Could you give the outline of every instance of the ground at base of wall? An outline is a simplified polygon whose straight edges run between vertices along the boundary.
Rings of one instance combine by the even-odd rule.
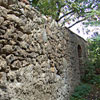
[[[100,79],[99,79],[96,80],[96,77],[94,82],[94,80],[92,80],[92,83],[91,80],[90,81],[91,83],[83,82],[81,82],[79,86],[76,87],[74,92],[71,97],[70,100],[100,100]],[[98,78],[100,77],[100,75],[98,75]]]
[[[100,86],[96,85],[93,85],[92,87],[92,91],[87,95],[85,99],[88,100],[100,100]]]

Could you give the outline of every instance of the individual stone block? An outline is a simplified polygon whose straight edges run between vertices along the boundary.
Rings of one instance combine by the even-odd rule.
[[[5,54],[9,54],[13,52],[14,51],[11,45],[5,45],[1,50],[1,52]]]
[[[7,66],[7,61],[6,63],[5,59],[0,56],[0,70],[3,71],[5,70]]]

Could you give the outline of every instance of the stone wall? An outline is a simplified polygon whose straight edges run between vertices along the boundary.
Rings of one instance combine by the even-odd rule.
[[[80,79],[81,72],[83,71],[82,69],[84,65],[84,62],[83,62],[86,57],[85,45],[86,43],[84,40],[70,31],[68,29],[59,27],[55,21],[51,18],[50,17],[46,17],[36,10],[28,5],[26,5],[23,3],[19,2],[18,5],[16,4],[9,5],[8,7],[0,6],[0,100],[69,100],[69,97],[75,86],[79,83]]]

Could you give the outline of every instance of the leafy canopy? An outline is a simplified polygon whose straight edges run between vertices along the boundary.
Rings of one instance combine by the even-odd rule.
[[[74,22],[75,22],[74,24],[69,27],[69,28],[82,21],[87,20],[90,22],[93,21],[98,21],[100,17],[100,1],[98,0],[32,0],[32,6],[34,6],[36,8],[42,13],[46,15],[52,16],[58,23],[61,19],[65,18],[64,23],[66,22],[69,23],[73,21]],[[61,15],[62,13],[62,17]]]

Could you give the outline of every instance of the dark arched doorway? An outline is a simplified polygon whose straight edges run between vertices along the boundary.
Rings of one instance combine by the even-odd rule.
[[[77,48],[78,50],[78,57],[81,58],[82,56],[82,49],[80,45],[79,44]]]
[[[80,73],[81,78],[82,76],[84,72],[83,72],[82,59],[82,49],[80,45],[77,46],[78,56],[79,67]]]

